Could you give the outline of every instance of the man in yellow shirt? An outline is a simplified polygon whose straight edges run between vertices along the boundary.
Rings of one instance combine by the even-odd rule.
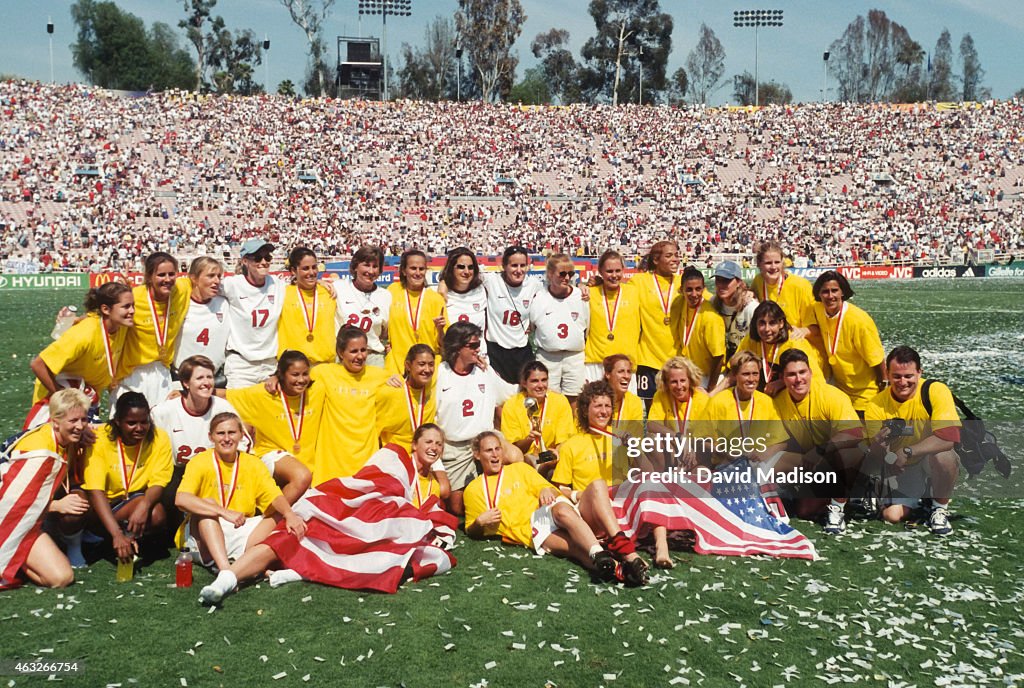
[[[884,474],[892,477],[892,497],[881,513],[886,522],[897,523],[906,519],[922,498],[931,497],[933,506],[927,523],[933,535],[948,535],[951,531],[948,508],[959,470],[959,459],[953,447],[960,439],[961,422],[950,389],[943,383],[932,381],[928,390],[930,413],[922,396],[921,362],[918,352],[907,346],[898,346],[889,353],[885,364],[890,387],[878,393],[869,403],[865,411],[866,432],[871,439],[869,457],[876,460],[882,457]]]

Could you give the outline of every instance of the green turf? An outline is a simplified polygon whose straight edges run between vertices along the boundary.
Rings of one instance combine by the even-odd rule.
[[[457,568],[445,577],[406,586],[395,596],[354,593],[305,584],[244,590],[211,614],[196,603],[197,589],[174,590],[171,558],[148,567],[130,584],[115,584],[113,566],[103,561],[80,573],[74,587],[63,591],[22,590],[0,593],[0,658],[85,659],[86,673],[64,679],[64,685],[202,686],[330,685],[363,686],[536,686],[747,685],[821,685],[856,682],[877,685],[1018,685],[1024,683],[1024,630],[1020,610],[1024,595],[1021,500],[955,501],[955,534],[943,540],[921,530],[855,521],[844,538],[824,538],[813,523],[796,523],[817,544],[819,562],[700,556],[677,551],[678,567],[640,591],[593,585],[579,568],[557,559],[532,557],[526,550],[459,539]],[[1022,360],[1020,282],[1002,281],[948,283],[923,281],[897,284],[860,284],[855,301],[875,316],[887,347],[904,342],[923,350],[927,372],[948,381],[980,411],[1019,423]],[[0,362],[2,429],[13,432],[29,400],[27,361],[43,344],[55,309],[68,299],[50,292],[5,294],[0,306],[6,354]],[[42,684],[46,677],[13,677],[16,686]],[[1020,435],[1004,438],[1020,456]],[[196,569],[197,587],[211,577]]]

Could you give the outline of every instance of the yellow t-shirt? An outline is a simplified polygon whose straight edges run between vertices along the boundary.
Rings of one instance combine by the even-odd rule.
[[[560,393],[548,391],[543,411],[536,416],[541,420],[541,432],[547,449],[553,449],[562,443],[575,433],[575,427],[572,408],[567,398]],[[525,395],[520,391],[508,400],[502,407],[501,422],[501,430],[508,441],[514,443],[526,438],[532,430],[532,425],[523,403]],[[538,453],[541,448],[532,442],[526,453]]]
[[[336,339],[335,318],[336,302],[325,287],[318,285],[315,289],[316,306],[314,318],[314,291],[303,291],[304,306],[299,297],[299,288],[293,284],[286,287],[281,315],[278,321],[278,358],[286,350],[296,350],[306,354],[312,365],[336,361]],[[308,341],[309,330],[306,318],[313,320],[313,342]]]
[[[865,410],[865,425],[868,438],[873,437],[882,429],[883,421],[894,418],[902,418],[914,432],[913,436],[901,438],[890,444],[890,450],[898,453],[902,448],[916,443],[942,429],[962,426],[951,391],[943,382],[932,382],[929,392],[932,409],[931,416],[927,413],[921,398],[921,390],[925,380],[922,376],[913,395],[904,402],[898,402],[892,397],[891,390],[887,389],[880,392],[869,402]],[[917,455],[911,463],[917,463],[922,457]]]
[[[684,298],[680,298],[675,307],[679,314],[674,314],[673,321],[676,351],[693,362],[701,371],[706,379],[710,374],[713,360],[717,357],[724,357],[726,353],[726,331],[723,319],[714,309],[710,301],[706,300],[702,302],[695,315]],[[685,337],[688,326],[690,330],[689,340]]]
[[[559,448],[559,459],[551,479],[553,483],[570,486],[571,489],[582,491],[594,481],[600,479],[606,481],[609,486],[617,485],[625,479],[627,467],[624,459],[616,460],[616,455],[622,447],[615,447],[611,438],[588,432],[580,432],[567,440]]]
[[[710,430],[710,434],[717,438],[731,439],[736,438],[763,439],[764,448],[788,440],[788,435],[775,408],[772,398],[756,390],[750,400],[740,403],[738,413],[735,391],[728,388],[711,397],[705,408],[706,423],[702,424]]]
[[[381,368],[367,366],[357,376],[350,373],[343,365],[331,363],[318,366],[312,370],[311,375],[318,385],[322,385],[326,400],[313,469],[313,486],[331,479],[353,475],[361,468],[378,447],[375,394],[390,375]]]
[[[808,308],[805,320],[806,325],[815,324],[820,328],[825,360],[829,365],[836,386],[850,397],[855,409],[862,411],[879,391],[874,367],[884,364],[885,352],[876,326],[869,314],[853,304],[845,303],[838,341],[835,345],[835,357],[829,355],[832,350],[839,318],[827,318],[822,303],[816,302]]]
[[[155,428],[153,441],[144,440],[140,445],[123,447],[129,485],[128,493],[143,491],[153,486],[165,486],[171,481],[173,466],[172,447],[166,432],[159,428]],[[83,490],[103,490],[109,500],[123,499],[126,494],[124,480],[121,470],[121,458],[117,441],[110,438],[108,428],[102,426],[96,433],[96,442],[86,450],[83,486]]]
[[[585,363],[600,363],[608,356],[614,354],[625,354],[635,358],[640,334],[640,303],[636,287],[629,283],[622,283],[616,296],[608,296],[607,303],[603,287],[590,287],[590,322],[585,345]],[[608,339],[609,332],[608,320],[614,317],[614,339]]]
[[[434,480],[432,475],[424,476],[417,474],[416,481],[411,492],[411,500],[414,506],[418,508],[432,496],[440,498],[440,486],[438,482]],[[418,490],[415,486],[418,485]]]
[[[671,281],[652,273],[642,273],[634,277],[631,281],[637,288],[640,305],[641,332],[636,364],[658,369],[675,353],[674,334],[677,324],[672,322],[673,316],[681,311],[675,303],[683,297],[679,294],[680,279],[675,275]]]
[[[158,360],[162,361],[165,366],[170,367],[175,357],[178,335],[188,312],[192,289],[190,280],[186,277],[178,277],[172,290],[167,305],[153,301],[157,318],[161,324],[161,333],[165,329],[164,324],[166,316],[166,335],[163,356],[159,352],[156,325],[150,308],[149,291],[145,284],[137,286],[133,290],[135,305],[134,327],[130,328],[120,362],[117,378],[122,379],[126,377],[136,368]]]
[[[689,414],[687,421],[688,431],[692,433],[695,428],[694,423],[702,423],[705,419],[706,408],[709,401],[707,393],[700,389],[692,390],[690,401],[677,407],[666,390],[662,389],[655,393],[648,415],[648,422],[657,422],[667,427],[674,432],[681,432],[688,410]]]
[[[489,476],[479,475],[469,483],[464,492],[466,524],[471,524],[488,509],[485,489],[489,490],[492,497],[497,493],[497,507],[501,512],[500,523],[485,528],[485,536],[501,536],[504,541],[531,547],[533,540],[531,517],[539,506],[539,496],[543,489],[555,487],[542,477],[528,464],[520,462],[503,466],[499,485],[499,475]]]
[[[644,424],[645,406],[643,400],[631,392],[627,391],[618,403],[613,402],[613,415],[611,421],[612,431],[618,435],[640,436],[643,431]]]
[[[398,389],[385,384],[379,387],[375,397],[377,430],[381,445],[396,444],[410,451],[414,433],[413,416],[417,418],[417,425],[436,422],[436,394],[434,378],[428,388],[421,393],[410,389],[406,384]]]
[[[790,436],[800,447],[805,452],[816,446],[825,444],[839,433],[862,429],[861,423],[848,396],[838,389],[812,378],[810,392],[802,401],[794,402],[787,390],[782,390],[774,398],[775,407]]]
[[[804,319],[807,307],[814,303],[813,290],[811,283],[804,278],[797,275],[786,273],[780,290],[778,285],[771,286],[766,293],[764,278],[759,274],[754,277],[751,286],[752,291],[759,302],[770,300],[776,302],[782,309],[789,324],[793,327],[799,327],[804,326]]]
[[[438,330],[433,321],[438,316],[446,316],[445,299],[433,289],[424,288],[418,297],[413,297],[402,286],[400,282],[394,282],[388,288],[392,298],[388,327],[391,349],[386,358],[385,367],[390,373],[403,374],[405,356],[410,348],[417,343],[426,343],[439,355],[441,349]],[[419,308],[417,326],[414,331],[410,312],[415,316]]]
[[[761,378],[763,383],[767,383],[763,362],[767,359],[770,365],[769,369],[772,381],[781,380],[782,372],[779,361],[783,353],[791,349],[796,349],[802,351],[808,356],[809,364],[814,379],[821,381],[826,379],[821,366],[820,351],[806,339],[789,339],[785,342],[774,347],[762,342],[754,342],[748,334],[739,344],[737,351],[750,351],[762,362],[761,369]]]
[[[116,372],[123,353],[128,332],[132,328],[122,327],[109,337],[112,366],[108,364],[102,319],[97,313],[89,313],[84,319],[74,325],[57,340],[46,347],[39,355],[42,360],[54,375],[61,374],[82,379],[99,393],[108,388],[112,384],[111,367]],[[50,394],[37,378],[33,390],[33,405]]]
[[[261,383],[249,387],[226,390],[226,398],[237,411],[244,422],[255,429],[255,444],[251,453],[260,456],[272,451],[286,451],[312,470],[314,464],[325,405],[326,390],[324,384],[312,384],[307,388],[301,416],[302,420],[300,428],[300,407],[303,401],[299,396],[283,396],[287,403],[292,422],[299,433],[298,443],[300,447],[298,453],[293,449],[296,442],[282,403],[282,394],[270,395]]]

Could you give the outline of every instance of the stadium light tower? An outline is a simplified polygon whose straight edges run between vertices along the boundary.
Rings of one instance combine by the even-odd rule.
[[[52,85],[55,81],[54,76],[53,45],[53,41],[54,25],[52,21],[52,17],[48,17],[48,20],[46,28],[49,40],[49,52],[50,74],[50,81]]]
[[[755,106],[759,104],[758,50],[758,31],[760,27],[783,27],[783,10],[779,9],[763,10],[746,10],[734,11],[734,27],[741,28],[753,27],[755,39],[755,72],[754,76],[755,86]]]
[[[393,16],[406,17],[411,15],[412,0],[359,0],[358,9],[359,15],[382,15],[382,27],[383,77],[384,101],[389,100],[388,74],[386,20],[389,15]]]
[[[265,68],[265,82],[266,80],[265,92],[267,95],[271,95],[271,86],[269,74],[269,59],[266,54],[269,52],[271,43],[266,33],[262,44],[263,50],[263,57]]]

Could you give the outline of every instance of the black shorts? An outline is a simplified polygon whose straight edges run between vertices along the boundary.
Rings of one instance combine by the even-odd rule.
[[[637,385],[637,396],[643,399],[648,400],[652,399],[655,394],[657,386],[657,376],[660,371],[655,368],[639,365],[635,373]]]
[[[488,340],[487,344],[488,362],[503,380],[511,384],[518,384],[520,373],[524,365],[536,359],[532,349],[529,345],[523,347],[508,349]]]

